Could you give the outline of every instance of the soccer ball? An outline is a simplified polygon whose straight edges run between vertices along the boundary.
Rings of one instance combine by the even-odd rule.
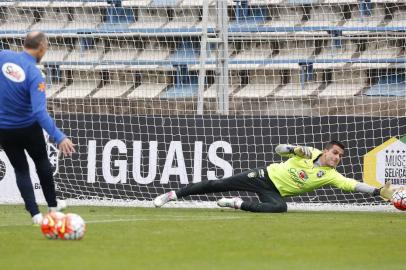
[[[41,224],[41,230],[44,236],[49,239],[57,239],[58,237],[58,232],[63,225],[65,216],[63,213],[59,212],[51,212],[44,217]]]
[[[400,210],[405,211],[406,211],[406,189],[399,189],[393,194],[392,198],[392,202],[395,207]]]
[[[82,239],[84,235],[86,230],[86,226],[85,222],[79,215],[71,213],[69,213],[65,215],[64,221],[62,225],[63,226],[59,228],[58,233],[59,238],[66,240],[78,240]]]

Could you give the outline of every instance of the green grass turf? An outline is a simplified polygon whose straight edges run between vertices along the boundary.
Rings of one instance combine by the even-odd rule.
[[[256,214],[233,210],[225,211],[217,209],[158,209],[103,207],[70,207],[68,211],[80,214],[88,223],[87,233],[82,241],[47,240],[43,237],[39,228],[30,225],[30,219],[21,206],[0,206],[0,270],[21,269],[97,269],[179,269],[197,270],[202,269],[329,269],[406,269],[406,213],[309,212],[291,212],[284,214]]]

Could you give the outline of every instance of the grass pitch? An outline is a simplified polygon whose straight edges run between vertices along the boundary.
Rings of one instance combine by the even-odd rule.
[[[406,213],[327,212],[291,212],[283,214],[256,214],[233,210],[225,211],[217,209],[158,209],[103,207],[70,207],[68,211],[80,214],[88,222],[87,233],[82,241],[47,240],[43,237],[39,228],[30,225],[30,219],[22,205],[16,206],[0,206],[0,270],[21,269],[97,269],[164,269],[188,270],[213,269],[312,269],[406,269]]]

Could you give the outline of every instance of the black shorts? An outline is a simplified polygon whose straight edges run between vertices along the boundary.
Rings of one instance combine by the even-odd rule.
[[[43,130],[37,122],[32,125],[27,127],[22,128],[8,129],[0,129],[0,144],[2,148],[5,152],[15,170],[25,170],[28,166],[24,150],[26,150],[30,156],[34,161],[39,160],[48,160],[48,157],[45,139],[44,137]]]

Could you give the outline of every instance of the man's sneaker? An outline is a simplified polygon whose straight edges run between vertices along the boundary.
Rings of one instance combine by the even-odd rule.
[[[154,199],[153,203],[155,207],[160,207],[169,202],[169,201],[173,201],[178,199],[177,198],[175,191],[170,191],[170,192],[160,195]]]
[[[55,207],[48,207],[48,212],[59,212],[65,210],[67,207],[66,201],[65,200],[61,200],[57,199],[57,206]]]
[[[221,198],[221,199],[217,201],[217,205],[221,207],[227,207],[236,209],[240,209],[241,205],[243,202],[242,198],[234,197],[232,198]]]
[[[43,218],[42,214],[40,213],[37,214],[32,217],[32,222],[34,226],[40,226],[42,222]]]

